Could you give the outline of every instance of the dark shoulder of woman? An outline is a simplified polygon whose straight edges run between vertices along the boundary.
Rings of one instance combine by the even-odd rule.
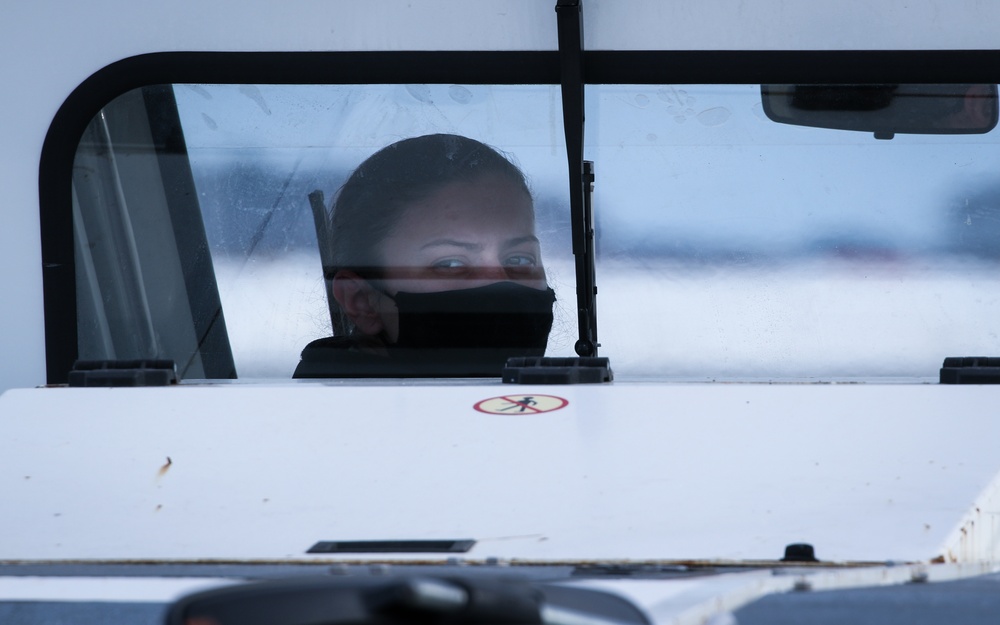
[[[302,350],[301,357],[292,378],[341,378],[368,377],[379,371],[384,365],[386,358],[361,348],[356,337],[335,336],[318,339],[311,342]]]

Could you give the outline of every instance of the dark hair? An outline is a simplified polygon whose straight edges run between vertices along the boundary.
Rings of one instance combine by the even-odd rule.
[[[473,180],[485,175],[497,175],[509,180],[531,197],[525,177],[521,170],[497,150],[483,143],[463,136],[450,134],[432,134],[398,141],[376,152],[357,167],[340,190],[334,203],[330,220],[328,247],[330,264],[323,269],[328,280],[340,270],[350,270],[365,278],[376,279],[381,262],[377,250],[378,244],[386,238],[408,206],[427,197],[448,184]],[[336,301],[329,301],[334,320],[334,335],[348,334],[351,330],[349,321],[340,312]]]

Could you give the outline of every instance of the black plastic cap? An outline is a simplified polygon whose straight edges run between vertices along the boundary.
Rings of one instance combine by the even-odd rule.
[[[814,547],[810,544],[804,543],[794,543],[786,546],[784,556],[781,560],[783,562],[819,562],[815,555]]]
[[[940,371],[940,384],[1000,384],[1000,357],[949,357],[944,359],[943,365]]]

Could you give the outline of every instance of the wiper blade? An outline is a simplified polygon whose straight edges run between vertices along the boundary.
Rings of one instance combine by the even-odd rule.
[[[582,357],[597,356],[599,344],[597,338],[595,259],[595,234],[593,224],[592,191],[595,178],[593,162],[584,160],[584,120],[583,33],[582,0],[558,0],[556,4],[563,112],[570,185],[570,205],[572,238],[576,269],[579,338],[575,345],[575,352]]]

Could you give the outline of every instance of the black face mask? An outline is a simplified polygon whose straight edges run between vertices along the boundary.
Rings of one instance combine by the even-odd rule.
[[[475,288],[427,293],[414,293],[400,292],[391,297],[397,305],[399,321],[398,347],[416,349],[464,349],[509,350],[509,356],[540,356],[544,354],[553,321],[552,307],[555,300],[555,292],[550,288],[540,290],[512,282],[500,282]]]

